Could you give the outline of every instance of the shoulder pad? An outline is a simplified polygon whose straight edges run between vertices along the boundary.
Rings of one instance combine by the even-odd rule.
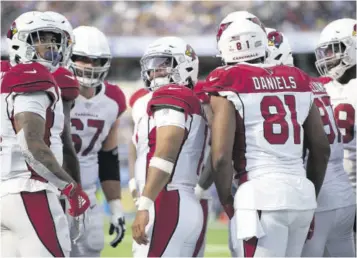
[[[206,79],[205,82],[203,89],[206,92],[213,93],[217,93],[217,91],[223,90],[227,90],[227,88],[231,88],[231,90],[233,86],[237,86],[235,81],[236,77],[238,80],[238,70],[239,72],[238,66],[223,66],[217,68],[210,73]],[[234,76],[231,75],[235,72]]]
[[[315,78],[316,80],[323,84],[327,84],[333,81],[334,80],[330,77],[323,76],[321,77]]]
[[[112,99],[117,103],[118,109],[118,113],[117,117],[119,117],[127,108],[126,99],[125,95],[118,85],[108,83],[107,81],[104,82],[105,86],[105,95]]]
[[[147,89],[143,88],[142,88],[133,93],[131,97],[130,96],[129,105],[131,107],[133,107],[136,101],[150,92]]]
[[[4,74],[3,79],[1,85],[1,93],[11,93],[13,92],[18,93],[27,93],[41,91],[45,91],[53,87],[58,91],[56,84],[53,77],[46,67],[38,63],[28,63],[26,64],[19,64],[13,67],[7,72]]]
[[[63,67],[59,67],[53,74],[53,76],[56,82],[58,87],[61,89],[61,93],[62,99],[67,101],[71,101],[77,98],[79,94],[79,88],[80,86],[78,81],[74,75],[67,69]]]
[[[201,81],[201,80],[197,82],[193,89],[196,95],[203,104],[208,104],[210,101],[210,97],[204,92],[203,88],[205,87],[206,83],[205,81]]]
[[[186,115],[190,115],[197,114],[201,115],[201,107],[199,99],[196,96],[193,91],[188,88],[184,86],[179,86],[175,84],[165,86],[161,87],[153,93],[152,97],[148,104],[148,114],[151,115],[154,107],[162,106],[165,107],[170,107],[180,109],[184,111]]]

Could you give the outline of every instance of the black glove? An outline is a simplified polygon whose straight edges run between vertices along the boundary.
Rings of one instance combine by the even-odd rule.
[[[121,242],[124,237],[126,229],[125,222],[125,218],[123,217],[116,217],[115,219],[113,215],[112,218],[109,230],[109,235],[113,235],[114,231],[116,234],[115,239],[110,242],[110,245],[114,248]]]

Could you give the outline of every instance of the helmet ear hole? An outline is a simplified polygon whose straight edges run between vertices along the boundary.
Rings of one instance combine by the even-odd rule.
[[[187,67],[186,70],[188,72],[190,72],[194,69],[191,67]]]
[[[282,56],[282,54],[277,55],[274,59],[276,60],[280,60],[280,59]]]

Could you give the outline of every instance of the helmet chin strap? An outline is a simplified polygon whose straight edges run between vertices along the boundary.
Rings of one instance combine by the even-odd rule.
[[[151,90],[155,90],[160,87],[166,85],[170,84],[170,79],[167,75],[166,77],[162,77],[154,78],[150,83],[150,88]]]

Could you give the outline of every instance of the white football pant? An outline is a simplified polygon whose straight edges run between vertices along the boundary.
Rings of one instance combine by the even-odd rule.
[[[23,192],[15,194],[10,194],[1,198],[1,257],[11,256],[32,257],[69,257],[71,246],[71,241],[69,235],[69,231],[67,219],[61,206],[58,197],[55,193],[43,190],[38,192]]]
[[[194,253],[203,225],[203,215],[202,208],[193,191],[191,192],[183,190],[163,190],[159,195],[155,201],[155,206],[149,212],[149,223],[146,227],[146,233],[149,239],[149,243],[146,245],[139,245],[133,240],[133,257],[192,257]]]
[[[303,257],[320,257],[324,256],[335,257],[356,257],[355,250],[355,246],[353,228],[356,209],[356,205],[327,211],[315,212],[315,225],[313,237],[306,242],[302,254]]]
[[[277,210],[275,211],[259,211],[260,215],[260,220],[258,220],[265,234],[265,235],[259,238],[254,237],[246,241],[242,240],[237,240],[238,246],[236,249],[239,257],[300,257],[313,216],[315,210],[305,210],[301,211],[295,210]],[[238,225],[236,231],[239,230]]]

